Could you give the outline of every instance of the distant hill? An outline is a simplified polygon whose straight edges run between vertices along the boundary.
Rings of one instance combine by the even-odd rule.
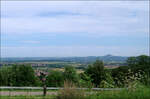
[[[55,61],[66,62],[74,62],[88,64],[93,62],[97,60],[102,60],[106,63],[124,63],[128,57],[120,56],[106,55],[104,56],[95,56],[79,57],[30,57],[14,58],[1,58],[1,62],[28,62],[33,61],[37,62],[35,61],[42,62],[46,61],[49,62]]]

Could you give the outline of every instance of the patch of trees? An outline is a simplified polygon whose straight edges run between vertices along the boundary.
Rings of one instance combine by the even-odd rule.
[[[47,81],[46,79],[47,85],[47,86],[52,87],[62,87],[64,85],[64,81],[69,81],[70,82],[77,83],[79,80],[79,75],[77,73],[75,68],[71,66],[66,66],[64,72],[60,71],[54,71],[54,70],[49,72],[49,75],[47,77]]]
[[[0,68],[0,86],[34,86],[38,85],[38,78],[35,76],[34,71],[31,66],[19,65],[14,65],[10,67],[4,67]]]
[[[64,71],[49,71],[48,75],[45,77],[46,81],[45,81],[47,86],[50,87],[63,87],[65,81],[68,81],[73,83],[81,87],[101,87],[105,88],[122,87],[128,87],[130,83],[131,82],[135,83],[136,82],[134,81],[139,82],[145,85],[150,85],[150,58],[149,56],[141,55],[142,56],[134,57],[129,57],[126,63],[128,65],[126,66],[122,66],[118,68],[112,69],[108,69],[104,68],[104,66],[103,61],[98,60],[93,63],[94,64],[89,64],[87,68],[83,72],[79,74],[74,67],[70,66],[66,66]],[[30,66],[23,66],[25,65],[18,66],[14,65],[16,66],[8,67],[2,67],[0,70],[0,74],[1,86],[42,86],[40,78],[36,77],[34,71]]]
[[[122,66],[118,68],[112,70],[112,76],[114,79],[117,86],[124,86],[126,82],[124,81],[130,79],[129,77],[132,76],[134,77],[135,79],[135,77],[140,79],[139,80],[137,80],[146,85],[150,85],[150,56],[142,55],[140,56],[134,57],[130,57],[128,58],[126,64],[127,62],[127,66]]]
[[[51,71],[50,72],[46,79],[46,85],[49,87],[62,87],[63,86],[64,76],[63,78],[63,73],[60,71],[53,71],[55,70]]]

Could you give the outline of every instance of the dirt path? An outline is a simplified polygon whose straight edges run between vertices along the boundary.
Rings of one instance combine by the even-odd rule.
[[[23,95],[30,95],[28,96],[33,95],[43,95],[43,94],[42,90],[41,92],[23,92],[25,91],[20,92],[10,91],[12,92],[8,91],[0,91],[0,95],[5,96],[10,96]],[[47,92],[47,95],[57,95],[57,92]]]

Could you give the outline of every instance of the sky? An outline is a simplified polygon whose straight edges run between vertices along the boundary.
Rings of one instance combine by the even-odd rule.
[[[4,57],[57,57],[80,56],[101,56],[105,55],[110,54],[118,56],[137,56],[142,54],[149,55],[149,1],[35,1],[1,1],[1,56]]]

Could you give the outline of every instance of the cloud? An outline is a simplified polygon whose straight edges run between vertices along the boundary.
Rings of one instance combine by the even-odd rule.
[[[123,35],[136,35],[134,34],[142,35],[146,35],[144,34],[148,33],[148,21],[143,21],[139,18],[125,18],[113,17],[107,18],[101,17],[103,18],[98,18],[87,16],[62,16],[60,17],[54,17],[50,18],[46,17],[46,18],[41,17],[27,18],[2,18],[2,33],[9,34],[11,33],[16,34],[27,34],[46,33],[53,34],[51,33],[58,34],[65,34],[74,33],[80,35],[81,33],[86,36],[90,35],[94,35],[94,34],[102,36]]]
[[[40,1],[36,2],[32,1],[1,1],[1,24],[2,46],[2,55],[5,56],[88,56],[109,54],[122,55],[133,55],[146,54],[148,53],[147,38],[149,35],[149,1],[132,1],[134,2],[128,1],[80,1],[76,2],[70,1]],[[123,42],[124,46],[119,43],[115,44],[117,42]],[[108,40],[111,38],[121,38],[114,40],[115,39]],[[68,44],[67,42],[74,42]],[[102,40],[97,40],[102,38]],[[143,39],[146,38],[146,40]],[[141,40],[141,42],[138,41]],[[136,45],[139,44],[139,46]]]
[[[14,35],[17,34],[26,34],[39,33],[60,34],[65,33],[63,34],[73,33],[77,35],[91,36],[92,35],[106,36],[119,35],[132,35],[130,36],[137,34],[141,36],[141,35],[145,35],[148,31],[148,19],[149,21],[148,14],[148,6],[147,2],[142,3],[136,2],[132,3],[126,2],[90,2],[92,3],[86,2],[62,2],[62,4],[59,2],[25,2],[2,2],[2,16],[5,16],[1,18],[2,22],[2,33],[6,33],[8,34],[13,33]]]
[[[13,2],[9,1],[2,1],[2,15],[6,17],[7,15],[7,17],[11,16],[15,17],[18,16],[16,17],[22,16],[20,17],[27,16],[33,16],[38,15],[38,13],[48,12],[53,13],[59,12],[76,13],[89,14],[93,13],[95,15],[100,15],[99,11],[100,12],[103,11],[103,13],[107,13],[107,12],[109,9],[110,8],[116,8],[117,10],[122,9],[138,11],[148,11],[148,5],[149,5],[148,1],[140,1],[142,2],[134,1],[135,2],[129,1],[109,1],[61,1],[49,1],[45,2],[39,1],[36,2],[32,1],[11,1]],[[105,9],[105,10],[103,9],[104,7]],[[111,9],[112,10],[114,9]],[[19,13],[16,13],[17,12]]]

